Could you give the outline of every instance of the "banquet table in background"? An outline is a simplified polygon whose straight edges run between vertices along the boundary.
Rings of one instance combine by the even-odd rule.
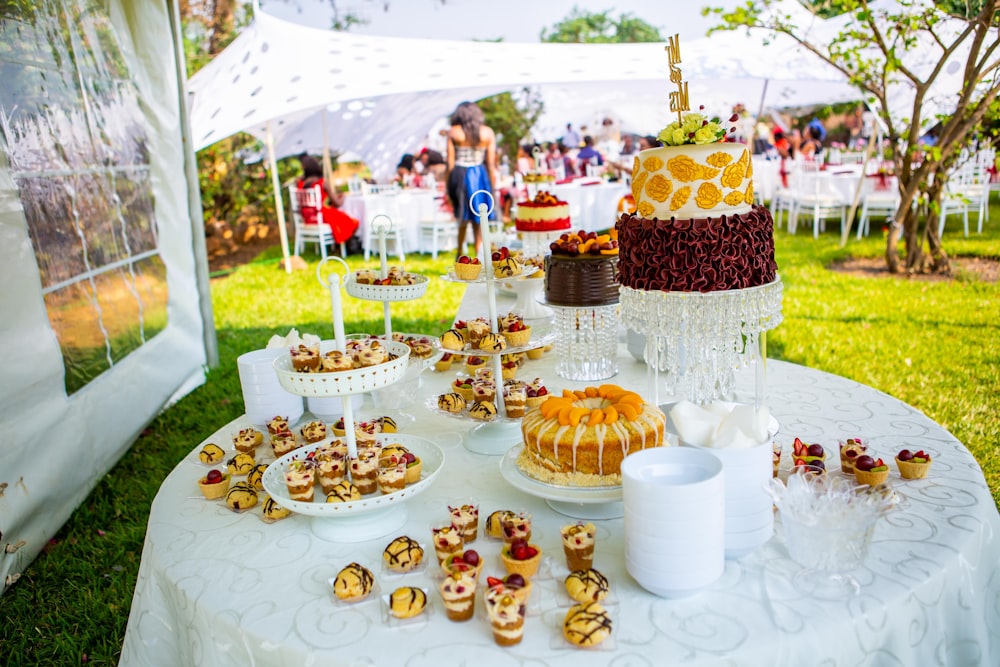
[[[865,566],[855,573],[862,590],[857,596],[828,600],[810,597],[784,544],[779,517],[774,538],[755,552],[727,563],[722,579],[690,598],[664,600],[644,591],[624,570],[623,519],[599,520],[595,564],[611,581],[612,639],[595,650],[572,649],[561,637],[560,626],[569,604],[561,585],[566,573],[558,529],[573,520],[556,513],[543,499],[524,493],[502,477],[498,458],[472,453],[460,444],[460,435],[474,425],[424,408],[423,399],[445,391],[457,372],[423,374],[420,387],[401,387],[393,410],[374,410],[367,396],[361,414],[396,414],[404,432],[429,438],[445,451],[445,464],[431,487],[407,503],[408,520],[396,534],[350,545],[322,540],[314,522],[332,520],[296,515],[268,526],[256,509],[239,515],[199,496],[195,480],[207,470],[198,460],[199,442],[164,481],[153,503],[121,661],[121,665],[386,665],[431,666],[467,664],[598,665],[975,665],[1000,664],[1000,517],[978,463],[961,443],[922,413],[885,394],[851,380],[785,362],[767,362],[767,402],[781,426],[777,440],[787,446],[795,436],[829,445],[849,436],[865,437],[876,452],[886,456],[904,447],[923,448],[935,457],[928,479],[892,482],[903,500],[901,508],[878,523]],[[498,648],[480,611],[469,623],[452,623],[445,616],[431,568],[412,575],[390,576],[381,570],[381,553],[393,536],[406,534],[424,543],[431,561],[430,525],[445,519],[447,504],[478,501],[482,518],[498,509],[527,510],[533,514],[533,538],[548,557],[535,584],[522,644]],[[412,623],[388,623],[377,599],[349,607],[332,601],[328,580],[352,560],[370,567],[383,595],[404,584],[427,587],[432,613]],[[585,386],[556,376],[553,352],[521,369],[521,378],[543,377],[552,391]],[[619,345],[620,374],[608,381],[636,388],[648,387],[649,373]],[[486,560],[484,576],[500,574],[499,544],[481,536],[475,547]],[[481,286],[469,287],[459,317],[479,315],[484,296]],[[245,416],[221,427],[206,440],[224,444],[247,423]],[[498,308],[510,308],[511,298],[500,294]]]
[[[570,183],[554,185],[549,187],[550,192],[558,198],[569,203],[571,224],[574,230],[582,229],[589,232],[605,230],[613,227],[618,216],[617,212],[620,199],[630,192],[629,187],[622,181],[613,182],[601,181],[587,186],[578,180]]]
[[[351,194],[346,197],[343,210],[360,222],[357,234],[363,241],[373,217],[380,213],[388,215],[392,220],[395,228],[401,230],[404,236],[405,252],[431,252],[429,247],[422,247],[419,226],[419,222],[433,219],[440,205],[439,194],[435,190],[425,189],[402,189],[398,191],[373,194]]]

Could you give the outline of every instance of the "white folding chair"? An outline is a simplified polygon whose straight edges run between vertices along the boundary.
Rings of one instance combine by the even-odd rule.
[[[321,187],[317,184],[313,188],[299,189],[293,185],[289,185],[289,197],[291,204],[291,210],[295,228],[295,238],[293,254],[298,255],[304,250],[306,243],[317,243],[321,258],[325,259],[327,255],[327,247],[335,244],[331,229],[328,225],[321,223],[323,196]],[[346,246],[341,242],[340,247],[342,256],[346,257]]]
[[[847,205],[829,181],[830,175],[820,171],[816,165],[803,165],[803,169],[796,177],[790,221],[790,231],[794,232],[800,215],[812,218],[813,236],[817,239],[820,232],[825,230],[825,220],[840,218],[841,233],[846,222]]]
[[[364,197],[366,223],[363,238],[363,255],[365,260],[369,259],[372,251],[378,252],[378,224],[373,224],[373,220],[379,216],[387,216],[392,222],[391,228],[387,228],[385,232],[386,243],[393,242],[395,251],[401,262],[405,262],[405,234],[402,228],[402,219],[397,190],[379,194],[371,194]]]
[[[457,248],[457,234],[458,228],[453,216],[443,205],[443,198],[436,198],[432,218],[419,221],[419,250],[423,253],[427,248],[435,260],[440,252]]]
[[[895,177],[890,177],[884,188],[880,188],[877,183],[873,183],[874,178],[866,177],[862,192],[862,201],[856,238],[861,239],[862,235],[868,235],[870,230],[870,221],[872,217],[884,218],[888,220],[894,218],[900,202],[898,184]]]

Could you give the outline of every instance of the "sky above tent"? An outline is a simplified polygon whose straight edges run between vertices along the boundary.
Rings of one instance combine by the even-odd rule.
[[[687,40],[703,37],[715,19],[700,16],[703,3],[655,2],[647,0],[505,0],[501,3],[488,0],[338,0],[338,6],[364,16],[369,22],[365,25],[352,27],[351,31],[358,34],[462,40],[477,39],[491,40],[500,38],[508,42],[538,42],[542,28],[547,29],[569,16],[575,6],[585,12],[607,12],[615,19],[621,14],[629,14],[658,28],[664,36],[677,33]],[[260,0],[264,11],[289,21],[324,28],[331,26],[332,13],[328,0]],[[711,6],[734,7],[739,0],[716,0],[707,4]]]

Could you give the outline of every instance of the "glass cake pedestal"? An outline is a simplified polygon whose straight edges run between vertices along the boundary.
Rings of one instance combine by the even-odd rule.
[[[617,355],[617,336],[619,321],[619,304],[582,307],[557,305],[543,300],[542,302],[553,310],[555,314],[553,322],[556,335],[555,345],[557,357],[556,372],[560,377],[574,381],[586,382],[604,380],[615,376],[619,370]]]

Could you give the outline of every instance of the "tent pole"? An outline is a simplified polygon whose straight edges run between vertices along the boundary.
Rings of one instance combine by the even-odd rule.
[[[330,156],[327,122],[327,112],[324,108],[322,112],[322,124],[323,142],[322,161],[323,163],[324,181],[328,186],[332,188],[332,166]]]
[[[266,126],[266,146],[271,174],[277,220],[284,264],[286,273],[291,274],[291,266],[287,231],[280,183],[275,155],[273,138],[270,120]]]
[[[841,248],[845,247],[850,236],[854,218],[861,199],[862,193],[867,171],[867,166],[874,152],[876,141],[876,132],[872,132],[867,145],[859,179],[856,185],[854,196],[842,234],[840,245]]]

